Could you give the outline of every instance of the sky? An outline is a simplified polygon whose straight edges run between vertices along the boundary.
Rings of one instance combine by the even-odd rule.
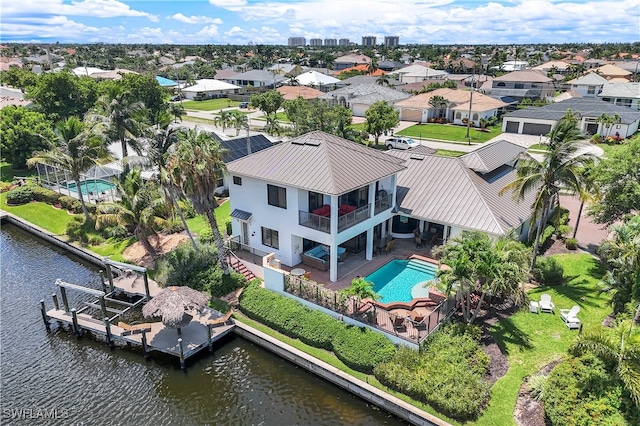
[[[310,38],[347,38],[358,44],[365,35],[377,36],[377,43],[381,44],[385,35],[398,35],[402,44],[495,44],[640,42],[640,0],[300,0],[0,0],[0,42],[71,43],[228,44],[261,44],[286,45],[289,37],[305,37],[308,45]]]

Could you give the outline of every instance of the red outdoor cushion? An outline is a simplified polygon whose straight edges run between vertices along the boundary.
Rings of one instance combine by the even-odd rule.
[[[339,214],[342,215],[346,214],[355,210],[356,210],[356,207],[351,205],[344,204],[339,207]]]
[[[312,213],[321,216],[330,216],[331,207],[328,205],[323,205],[323,206],[319,208],[312,211]]]

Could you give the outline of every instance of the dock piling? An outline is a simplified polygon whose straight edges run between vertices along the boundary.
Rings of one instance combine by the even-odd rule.
[[[146,299],[148,301],[151,299],[149,287],[148,276],[146,269],[143,275],[144,285],[145,289]]]
[[[45,303],[44,300],[40,300],[40,305],[42,317],[44,323],[47,330],[48,331],[50,331],[50,325],[47,314],[46,313]]]
[[[109,318],[105,315],[104,320],[104,321],[106,329],[106,336],[108,345],[113,348],[114,344],[112,337],[111,330],[110,328],[111,324]]]
[[[211,324],[207,324],[208,340],[208,344],[209,352],[213,352],[212,330]]]
[[[66,288],[64,286],[60,286],[60,288],[63,304],[65,313],[69,313],[70,312],[68,300],[66,292]]]
[[[105,301],[104,296],[101,296],[99,297],[100,305],[103,317],[107,317],[108,315],[107,309]]]
[[[76,309],[72,308],[71,310],[73,331],[79,339],[81,335],[77,317]]]
[[[107,276],[109,283],[109,288],[110,292],[114,292],[114,287],[113,276],[110,264],[108,263],[109,259],[108,257],[105,257],[105,263]]]
[[[58,299],[56,293],[52,293],[52,297],[55,309],[58,310],[60,309]]]
[[[100,277],[100,281],[102,290],[104,293],[108,293],[107,288],[105,281],[104,270],[100,270],[99,273]]]
[[[146,334],[146,330],[143,329],[141,335],[141,339],[143,355],[146,361],[149,357],[148,354],[148,350]]]
[[[184,353],[183,342],[182,338],[178,338],[178,343],[180,355],[180,363],[181,369],[185,370],[185,360]]]

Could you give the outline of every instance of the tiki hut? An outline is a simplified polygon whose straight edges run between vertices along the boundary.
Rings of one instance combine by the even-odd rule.
[[[178,334],[182,334],[180,328],[185,326],[191,321],[192,317],[188,312],[192,311],[202,312],[207,306],[209,300],[208,296],[200,292],[185,286],[172,286],[164,289],[143,307],[142,312],[145,317],[161,317],[164,325],[178,330]]]

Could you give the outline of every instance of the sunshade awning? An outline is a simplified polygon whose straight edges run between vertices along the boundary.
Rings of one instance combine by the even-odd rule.
[[[238,219],[241,221],[247,221],[252,217],[252,213],[248,212],[238,209],[234,209],[231,214],[231,217]]]

